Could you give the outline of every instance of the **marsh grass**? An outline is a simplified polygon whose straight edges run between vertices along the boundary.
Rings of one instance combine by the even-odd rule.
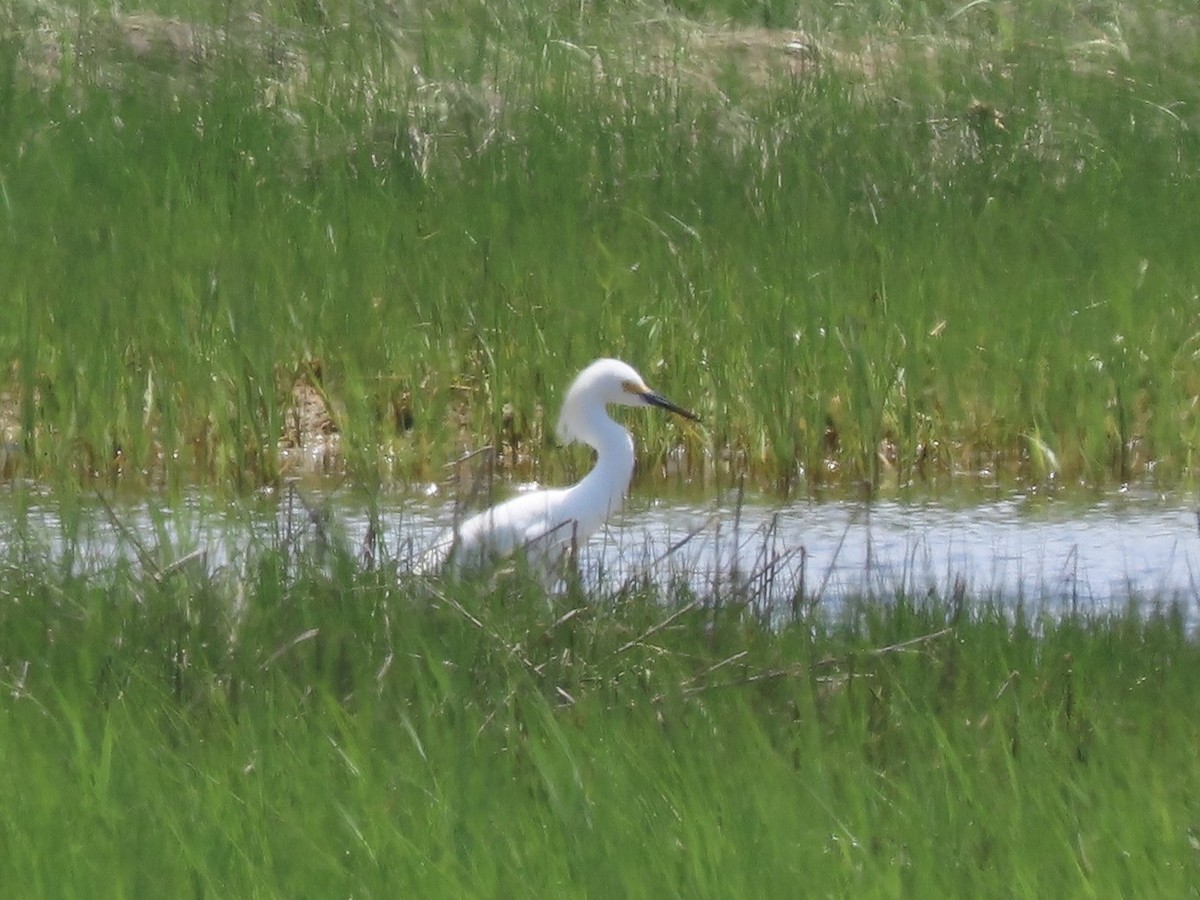
[[[728,486],[744,475],[787,492],[863,482],[873,489],[980,471],[1034,480],[1190,482],[1196,433],[1197,262],[1191,237],[1197,194],[1195,12],[1189,4],[1095,4],[1070,14],[1054,3],[899,7],[894,4],[670,6],[269,4],[245,16],[223,3],[161,3],[136,16],[85,3],[66,6],[9,4],[0,54],[0,238],[6,446],[19,448],[25,473],[51,480],[121,479],[177,487],[196,481],[246,488],[275,481],[295,465],[277,450],[294,417],[295,386],[314,389],[338,452],[317,463],[366,483],[436,477],[441,463],[485,442],[507,450],[500,462],[519,477],[557,477],[583,460],[551,449],[549,421],[572,374],[598,354],[631,359],[656,386],[699,409],[707,428],[685,433],[660,422],[637,423],[646,471]]]
[[[185,548],[151,540],[134,559],[83,574],[83,566],[38,564],[35,544],[8,551],[0,591],[0,759],[0,878],[24,896],[163,894],[458,896],[520,892],[561,895],[776,895],[783,884],[814,893],[865,896],[918,892],[996,896],[1063,894],[1185,895],[1199,876],[1195,688],[1200,652],[1178,609],[1053,619],[953,597],[851,604],[838,616],[816,608],[772,628],[748,606],[715,605],[706,597],[633,586],[614,599],[568,591],[551,600],[519,569],[478,582],[398,578],[386,558],[369,568],[335,540],[303,548],[288,530],[261,534],[238,563],[218,569],[181,562]]]
[[[1061,480],[1191,479],[1196,438],[1196,13],[1189,4],[892,4],[366,4],[340,0],[252,5],[162,0],[139,11],[16,0],[0,8],[0,467],[87,497],[97,480],[184,497],[192,482],[248,490],[291,474],[281,438],[334,449],[313,456],[368,493],[393,480],[441,478],[443,463],[487,442],[497,451],[481,468],[547,480],[579,473],[585,453],[551,450],[552,418],[571,375],[601,353],[629,358],[655,386],[706,416],[702,432],[637,421],[642,471],[729,489],[743,478],[791,492],[859,482],[874,490],[966,472]],[[115,501],[106,520],[130,551],[95,557],[84,512],[64,517],[55,553],[31,537],[6,543],[0,570],[0,883],[24,896],[649,895],[1184,896],[1200,882],[1195,643],[1182,610],[1142,603],[1115,617],[1048,617],[963,596],[871,598],[833,612],[801,584],[789,618],[766,609],[770,556],[711,596],[633,579],[615,595],[592,596],[576,581],[552,601],[518,565],[475,582],[405,578],[383,542],[347,549],[322,517],[300,509],[222,565],[164,524],[135,535]]]

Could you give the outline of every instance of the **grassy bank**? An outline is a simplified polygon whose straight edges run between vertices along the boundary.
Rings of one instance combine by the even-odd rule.
[[[518,474],[558,478],[585,458],[553,450],[548,423],[572,373],[599,354],[627,357],[657,386],[706,415],[706,429],[685,434],[660,422],[637,423],[648,469],[661,468],[675,445],[680,477],[724,484],[746,472],[765,485],[803,491],[825,482],[918,483],[952,472],[988,471],[1025,478],[1191,482],[1196,436],[1197,259],[1192,238],[1198,191],[1196,13],[1190,4],[1111,3],[1066,15],[1058,3],[923,5],[919,16],[888,4],[724,6],[261,4],[252,16],[219,3],[159,1],[136,13],[18,1],[6,8],[0,55],[1,416],[12,462],[46,479],[109,476],[163,483],[260,484],[294,468],[333,468],[365,481],[431,478],[462,449],[491,442]]]
[[[1054,621],[929,598],[807,619],[770,631],[736,608],[630,591],[610,604],[568,593],[553,605],[516,575],[495,585],[411,583],[334,554],[317,561],[280,545],[250,555],[254,562],[213,576],[190,565],[123,565],[85,579],[9,553],[0,590],[0,760],[0,880],[23,896],[479,896],[518,893],[537,896],[778,896],[780,890],[834,896],[1186,896],[1200,880],[1196,685],[1200,654],[1175,612]]]

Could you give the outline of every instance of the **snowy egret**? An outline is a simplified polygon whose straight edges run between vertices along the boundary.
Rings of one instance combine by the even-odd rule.
[[[455,568],[474,567],[525,548],[548,576],[566,550],[586,540],[623,504],[633,473],[635,459],[632,435],[607,414],[606,405],[654,406],[698,422],[698,416],[651,390],[633,367],[614,359],[599,359],[588,366],[576,378],[567,392],[557,426],[557,435],[565,444],[580,440],[596,450],[596,465],[580,482],[568,488],[546,489],[520,495],[468,518],[442,534],[416,567],[418,572],[430,572],[450,561]]]

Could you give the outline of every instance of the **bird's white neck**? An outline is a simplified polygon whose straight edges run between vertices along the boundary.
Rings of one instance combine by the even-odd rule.
[[[588,510],[589,521],[578,521],[576,525],[581,534],[588,534],[600,527],[609,515],[617,511],[623,503],[633,473],[635,458],[633,441],[628,431],[606,416],[593,423],[578,437],[597,451],[596,464],[586,476],[569,490],[571,496],[580,500],[579,504],[572,504],[575,508]]]

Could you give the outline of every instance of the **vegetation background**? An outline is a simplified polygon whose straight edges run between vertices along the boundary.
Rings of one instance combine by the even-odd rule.
[[[166,526],[125,536],[111,560],[88,560],[74,496],[127,488],[188,516],[197,497],[273,488],[290,475],[333,475],[371,491],[440,477],[442,463],[486,442],[516,478],[566,479],[590,463],[585,452],[553,450],[549,424],[571,375],[599,354],[626,357],[657,387],[705,416],[703,430],[639,422],[641,472],[710,491],[742,480],[782,495],[865,484],[870,491],[933,486],[956,477],[1190,487],[1197,436],[1200,13],[1192,2],[593,2],[342,0],[148,0],[143,4],[9,0],[0,9],[0,461],[13,520],[38,503],[62,503],[52,547],[29,529],[0,552],[0,885],[20,897],[222,896],[1195,896],[1200,890],[1200,721],[1194,696],[1200,658],[1188,607],[1142,596],[1117,616],[1047,615],[1026,598],[897,595],[850,600],[839,614],[799,601],[790,617],[763,615],[752,588],[731,578],[708,595],[640,583],[597,597],[574,583],[550,601],[518,565],[473,582],[398,577],[393,561],[324,539],[306,548],[288,520],[253,535],[234,565],[210,567]]]
[[[551,480],[587,464],[586,454],[555,453],[547,422],[572,375],[597,355],[620,355],[706,417],[703,432],[647,422],[640,436],[647,471],[672,472],[694,484],[727,484],[747,474],[766,489],[804,493],[827,485],[912,486],[961,473],[1100,484],[1138,480],[1190,486],[1197,435],[1197,133],[1198,17],[1190,3],[760,3],[288,2],[239,4],[161,0],[145,8],[16,0],[5,7],[0,93],[3,416],[10,454],[38,477],[251,487],[300,471],[348,472],[366,484],[431,480],[460,451],[490,442],[515,475]]]

